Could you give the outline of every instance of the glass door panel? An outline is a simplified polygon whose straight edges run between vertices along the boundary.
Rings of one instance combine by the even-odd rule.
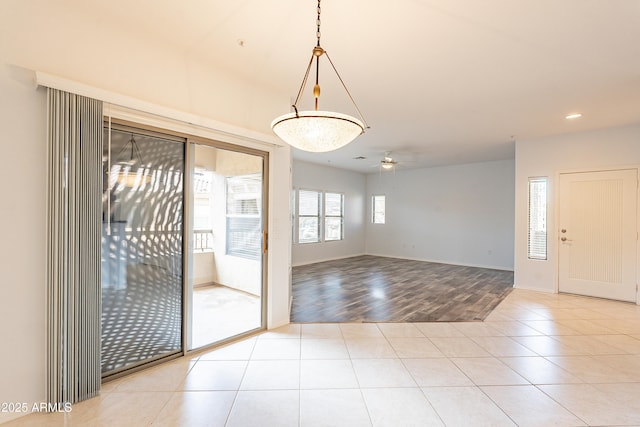
[[[263,287],[263,157],[204,145],[193,144],[192,156],[193,174],[192,190],[190,195],[192,238],[190,245],[189,278],[189,295],[192,309],[189,317],[191,324],[188,349],[193,349],[219,342],[262,327]]]
[[[174,140],[142,131],[124,128],[105,128],[105,151],[103,158],[104,184],[103,205],[102,260],[102,374],[106,376],[182,351],[183,239],[183,207],[184,141]]]

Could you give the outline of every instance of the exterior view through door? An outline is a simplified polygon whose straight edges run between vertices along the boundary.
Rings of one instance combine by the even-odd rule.
[[[239,152],[203,144],[190,143],[192,182],[190,195],[191,219],[189,270],[188,293],[193,309],[190,313],[190,332],[186,348],[193,349],[220,342],[247,332],[261,328],[263,324],[263,226],[264,222],[263,171],[264,159],[263,155]]]
[[[629,169],[560,174],[559,203],[559,291],[577,294],[632,302],[636,302],[638,222],[637,210],[638,176],[638,169]]]

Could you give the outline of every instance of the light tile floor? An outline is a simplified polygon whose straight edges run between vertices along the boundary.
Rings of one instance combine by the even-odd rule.
[[[640,425],[640,306],[583,297],[514,290],[483,323],[353,324],[294,324],[214,350],[197,354],[104,385],[101,396],[73,406],[71,414],[34,414],[7,424],[30,426],[146,426],[437,426],[513,425],[532,426]]]

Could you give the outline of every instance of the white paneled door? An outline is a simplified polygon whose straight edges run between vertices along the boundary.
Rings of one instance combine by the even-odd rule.
[[[637,227],[637,209],[638,173],[636,169],[560,174],[560,209],[558,235],[559,243],[559,291],[563,292],[626,301],[636,301]]]

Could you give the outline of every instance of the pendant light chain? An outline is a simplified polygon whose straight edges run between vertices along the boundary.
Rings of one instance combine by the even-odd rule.
[[[298,118],[298,104],[302,95],[302,93],[307,83],[311,68],[315,59],[316,62],[316,68],[314,92],[315,110],[318,111],[318,103],[320,94],[319,77],[319,57],[325,55],[341,84],[355,108],[366,129],[370,128],[358,106],[328,54],[320,45],[321,31],[321,0],[318,0],[316,25],[317,29],[316,35],[317,39],[317,45],[314,49],[296,98],[292,106]]]
[[[317,46],[314,52],[316,63],[316,76],[315,85],[313,90],[315,106],[315,110],[317,111],[319,106],[320,88],[319,82],[320,64],[320,57],[324,52],[320,45],[321,31],[320,32],[321,20],[320,16],[321,12],[320,0],[318,0],[317,15]]]
[[[360,135],[369,127],[362,114],[328,54],[321,46],[321,0],[317,0],[317,8],[316,31],[317,44],[314,48],[297,95],[292,107],[294,112],[283,115],[273,120],[271,126],[274,132],[283,140],[292,146],[304,151],[315,152],[324,152],[337,149],[347,144]],[[325,56],[350,100],[358,113],[360,120],[345,114],[319,110],[320,84],[319,85],[320,60],[321,56]],[[298,105],[308,80],[314,62],[315,60],[315,84],[313,88],[315,107],[314,111],[298,111]]]
[[[321,30],[320,31],[321,23],[321,6],[320,4],[321,0],[318,0],[317,13],[317,22],[316,20],[317,28],[317,35],[316,33],[317,39],[317,44],[318,48],[320,46]]]

